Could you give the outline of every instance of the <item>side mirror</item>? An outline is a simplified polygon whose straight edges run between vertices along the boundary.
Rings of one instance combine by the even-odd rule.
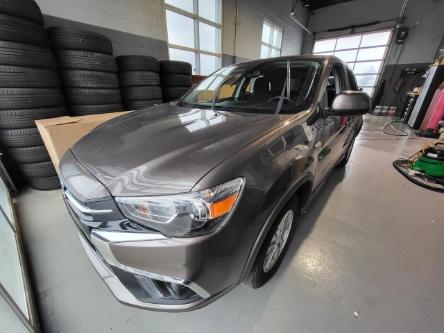
[[[371,100],[368,94],[364,92],[360,91],[344,91],[336,96],[329,111],[329,114],[337,116],[353,116],[362,115],[368,113],[371,109]]]

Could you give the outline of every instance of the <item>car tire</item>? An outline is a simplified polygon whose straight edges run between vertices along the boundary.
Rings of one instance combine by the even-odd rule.
[[[165,75],[162,75],[162,86],[167,87],[191,87],[192,85],[192,76],[187,74],[169,74]]]
[[[162,90],[160,86],[144,86],[142,87],[125,87],[121,88],[123,100],[130,100],[132,101],[137,100],[157,100],[162,98]]]
[[[55,190],[59,189],[61,187],[60,182],[58,176],[50,176],[52,177],[31,178],[28,179],[28,182],[31,187],[35,189],[44,191]]]
[[[60,79],[58,73],[52,69],[39,68],[12,66],[0,66],[0,88],[55,88],[60,87]]]
[[[160,99],[156,100],[146,100],[128,101],[124,101],[125,106],[126,110],[137,110],[150,107],[156,105],[161,104],[164,102]]]
[[[340,162],[337,163],[336,168],[342,168],[346,166],[350,158],[352,150],[353,150],[355,139],[353,139],[351,143],[349,145],[345,154],[340,161]]]
[[[101,53],[88,51],[70,50],[61,50],[57,52],[57,58],[59,65],[61,69],[85,70],[92,71],[96,71],[113,73],[117,73],[117,67],[116,62],[113,56],[108,54]]]
[[[159,61],[153,57],[147,56],[141,56],[136,55],[132,56],[120,56],[116,58],[119,72],[130,71],[148,71],[158,73],[160,70]]]
[[[249,284],[255,289],[259,288],[269,281],[278,269],[285,255],[294,233],[296,222],[296,218],[299,209],[298,200],[294,199],[283,208],[275,220],[266,237],[256,259],[249,277]],[[275,259],[267,265],[266,261],[269,259],[272,252],[272,243],[274,243],[276,248],[279,253]],[[280,234],[282,238],[285,233],[285,240],[282,245],[282,249],[277,245],[276,240],[280,238],[276,236],[280,230],[284,232]],[[287,227],[288,223],[290,224],[288,230]]]
[[[45,146],[38,146],[34,147],[14,148],[9,148],[7,151],[7,155],[13,160],[17,163],[36,163],[48,161],[50,157],[47,150]]]
[[[125,110],[124,106],[121,104],[106,104],[102,105],[69,105],[70,115],[75,116],[79,116],[95,114],[100,114],[114,112],[120,112]]]
[[[64,97],[60,89],[44,88],[0,88],[0,110],[3,109],[3,110],[40,108],[46,107],[59,106],[64,104]]]
[[[4,14],[0,14],[0,40],[30,44],[41,46],[49,47],[50,43],[47,35],[45,31],[41,25],[27,20],[9,15]]]
[[[44,145],[43,141],[37,128],[24,128],[22,129],[6,129],[0,130],[0,142],[4,147],[11,148],[31,147],[40,146]]]
[[[89,88],[108,89],[119,88],[119,82],[117,74],[113,73],[101,72],[96,71],[76,70],[61,70],[60,73],[64,86],[70,88]]]
[[[160,86],[160,81],[159,74],[154,72],[144,71],[127,71],[125,72],[119,72],[119,78],[120,86],[123,87],[151,86]]]
[[[43,17],[39,7],[35,1],[29,0],[0,0],[0,13],[2,13],[14,16],[28,20],[43,26],[44,22]]]
[[[163,96],[165,101],[172,101],[180,99],[185,93],[187,93],[190,88],[186,87],[167,87],[163,89]]]
[[[23,164],[19,164],[19,168],[23,174],[24,175],[28,178],[39,178],[56,176],[57,174],[55,169],[51,161],[43,161],[45,162],[31,163]]]
[[[62,116],[67,115],[67,110],[65,106],[57,106],[53,107],[30,109],[2,110],[0,110],[0,128],[7,129],[12,129],[31,128],[35,126],[35,120],[53,118]]]
[[[50,49],[33,45],[6,41],[0,41],[0,65],[19,66],[42,68],[48,68],[57,69],[57,63],[55,57]]]
[[[192,67],[190,63],[179,61],[173,61],[168,60],[164,61],[159,61],[160,67],[160,72],[163,74],[183,74],[192,75]]]
[[[104,53],[112,55],[113,53],[113,49],[111,40],[100,34],[90,31],[61,27],[53,27],[48,30],[53,48],[57,50],[80,50]]]
[[[66,97],[69,104],[80,105],[92,105],[115,104],[121,104],[121,97],[119,89],[98,89],[76,88],[66,88]]]

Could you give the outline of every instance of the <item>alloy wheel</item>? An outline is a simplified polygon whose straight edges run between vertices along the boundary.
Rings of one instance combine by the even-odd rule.
[[[269,246],[267,250],[263,264],[263,270],[266,274],[272,269],[278,260],[286,244],[292,227],[294,215],[292,210],[288,210],[284,215],[279,223],[278,227],[275,232],[270,242]]]

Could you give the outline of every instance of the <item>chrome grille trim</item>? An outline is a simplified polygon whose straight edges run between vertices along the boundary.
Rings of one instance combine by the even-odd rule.
[[[97,210],[91,209],[83,205],[79,202],[66,190],[64,192],[66,198],[71,205],[77,210],[83,214],[90,215],[96,215],[113,213],[113,210],[108,209],[102,210]]]

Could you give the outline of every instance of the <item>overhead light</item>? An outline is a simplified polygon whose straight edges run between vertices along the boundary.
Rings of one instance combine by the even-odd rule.
[[[291,12],[290,14],[290,18],[298,25],[308,33],[311,35],[313,35],[313,33],[295,17],[295,12]]]

